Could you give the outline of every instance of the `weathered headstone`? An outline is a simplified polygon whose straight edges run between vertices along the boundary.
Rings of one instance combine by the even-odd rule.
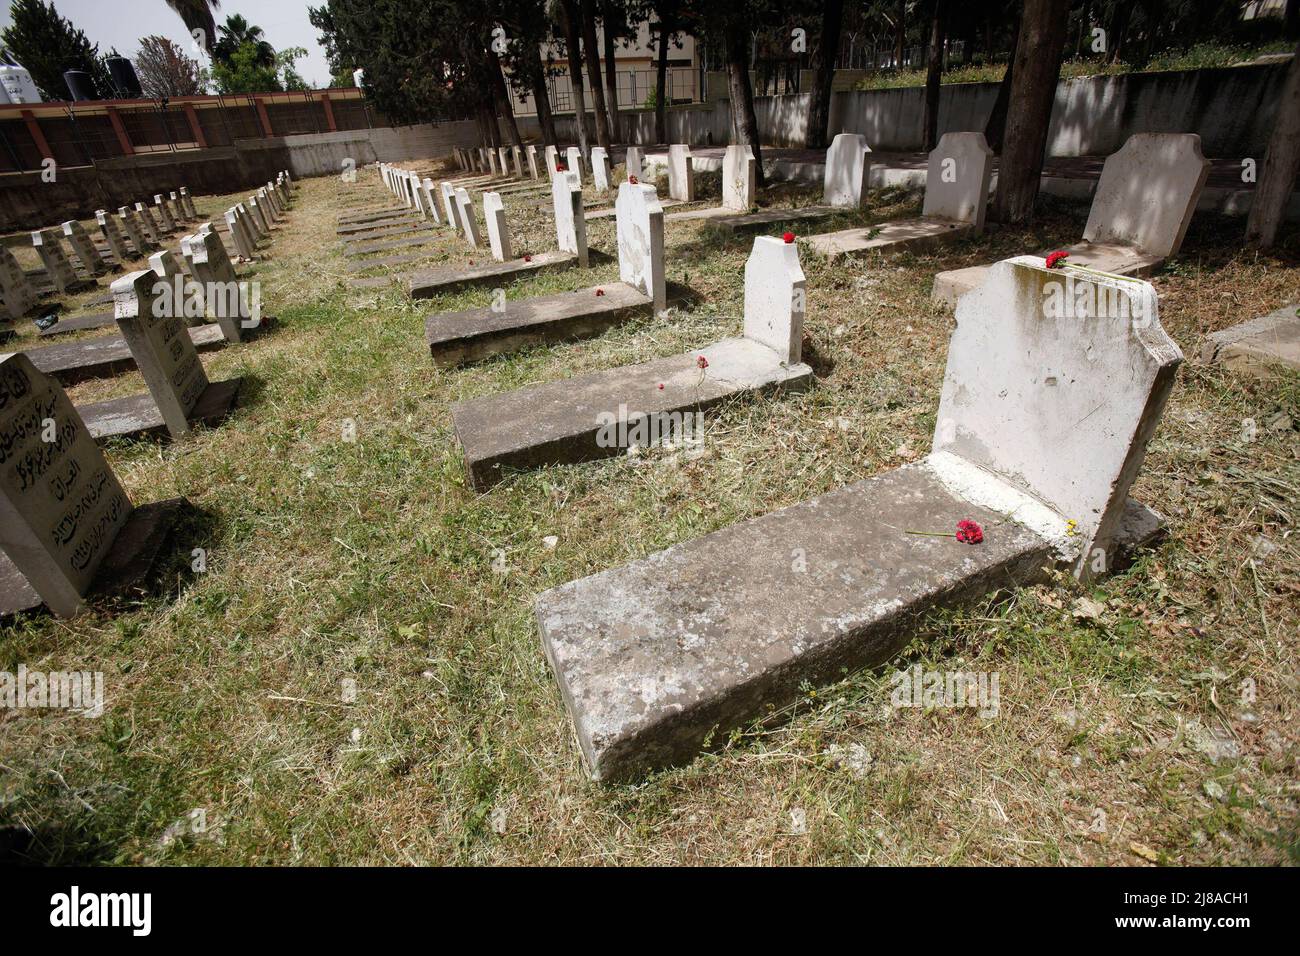
[[[756,161],[751,147],[747,145],[730,145],[726,147],[723,163],[722,182],[723,207],[739,211],[746,211],[754,207],[756,194]]]
[[[22,352],[0,357],[0,550],[53,612],[68,617],[80,611],[100,567],[133,510],[129,498],[62,387],[39,371]],[[12,607],[7,593],[0,600]]]
[[[256,248],[239,218],[237,210],[232,207],[223,214],[228,227],[238,255],[247,260],[252,260],[256,254]]]
[[[552,181],[557,172],[558,160],[558,150],[556,146],[552,145],[547,145],[544,151],[545,163],[547,170],[547,181]]]
[[[176,224],[167,205],[166,201],[161,194],[155,194],[154,199],[154,211],[156,212],[158,221],[163,232],[170,233],[176,231]]]
[[[177,191],[171,191],[168,196],[170,203],[170,208],[174,219],[178,222],[188,219],[189,217]]]
[[[137,202],[134,207],[146,237],[152,244],[157,245],[161,244],[164,237],[158,222],[147,205],[142,202]]]
[[[250,202],[241,202],[236,205],[236,209],[241,219],[245,224],[255,243],[268,238],[269,234],[262,220],[256,213]]]
[[[21,319],[37,305],[38,295],[34,286],[22,267],[8,247],[0,243],[0,291],[3,295],[3,311],[13,320]]]
[[[666,286],[664,262],[664,212],[654,187],[648,184],[624,182],[619,187],[616,202],[616,222],[620,279],[651,298],[656,315],[666,309]]]
[[[806,294],[806,282],[799,259],[797,246],[776,237],[756,237],[745,269],[744,320],[744,336],[761,343],[777,352],[785,363],[795,364],[800,362]]]
[[[420,185],[418,175],[414,173],[406,174],[407,181],[406,185],[413,204],[414,209],[424,218],[429,218],[429,211],[425,208],[424,197]]]
[[[255,326],[260,318],[255,314],[218,235],[213,231],[190,237],[187,250],[194,279],[203,289],[207,315],[217,323],[228,343],[242,341],[242,328]]]
[[[424,178],[421,185],[422,196],[429,215],[435,223],[441,225],[442,219],[439,210],[439,195],[432,178]]]
[[[576,147],[569,147],[566,151],[566,163],[567,171],[577,175],[581,181],[583,170],[583,165],[582,156],[580,148]]]
[[[824,202],[837,207],[860,208],[865,203],[870,165],[867,155],[871,152],[865,137],[860,134],[841,133],[835,136],[826,154],[824,173]]]
[[[32,232],[32,240],[49,278],[55,289],[61,293],[68,294],[88,287],[94,281],[80,279],[75,272],[62,247],[59,234],[53,228]]]
[[[483,194],[484,214],[492,257],[501,263],[512,257],[511,243],[504,208],[500,194],[495,191]]]
[[[180,199],[185,211],[186,216],[191,219],[198,218],[197,210],[187,187],[183,186],[179,188]]]
[[[977,233],[982,233],[986,216],[992,169],[992,153],[982,132],[953,132],[944,134],[928,159],[923,215],[973,224]]]
[[[147,254],[154,244],[146,234],[135,211],[130,206],[121,206],[118,211],[124,229],[134,249],[137,258]]]
[[[1278,309],[1271,313],[1208,335],[1201,345],[1200,362],[1220,364],[1233,370],[1265,378],[1287,371],[1300,371],[1300,306],[1293,304]]]
[[[164,249],[152,254],[149,258],[150,269],[159,279],[170,280],[178,276],[184,277],[184,273],[176,256],[169,250]]]
[[[70,219],[62,224],[62,231],[70,246],[87,273],[93,276],[103,275],[108,269],[94,244],[79,221]]]
[[[526,147],[526,153],[530,176],[534,180],[540,179],[539,174],[537,158],[537,149],[536,145],[531,144]]]
[[[455,191],[455,200],[459,219],[464,237],[472,247],[477,248],[481,246],[482,240],[478,226],[473,202],[466,189],[458,187]]]
[[[579,265],[585,269],[588,265],[588,247],[583,213],[581,181],[577,173],[566,171],[555,175],[552,181],[552,196],[558,247],[561,251],[575,253],[578,257]]]
[[[695,195],[694,171],[691,151],[687,145],[675,144],[669,146],[668,168],[670,197],[683,202],[695,202]]]
[[[440,186],[444,206],[447,216],[448,225],[454,228],[459,228],[459,217],[455,200],[455,187],[449,182],[443,181]]]
[[[171,436],[180,439],[191,431],[189,415],[210,384],[181,313],[183,307],[173,299],[168,307],[160,299],[154,288],[158,278],[153,269],[130,273],[112,284],[116,320]]]
[[[487,150],[488,167],[491,177],[496,178],[502,175],[498,169],[498,163],[499,157],[495,148]]]
[[[263,236],[269,235],[271,230],[271,219],[256,196],[256,194],[248,197],[246,202],[246,206],[256,223],[257,228]]]
[[[610,189],[610,166],[607,151],[601,147],[591,147],[591,163],[594,188],[599,191],[606,191]]]
[[[106,243],[119,266],[129,261],[135,256],[129,251],[117,222],[109,211],[100,209],[96,211],[96,220]]]
[[[642,150],[636,146],[630,146],[626,148],[625,165],[626,172],[629,177],[634,177],[639,181],[643,175],[643,157]]]

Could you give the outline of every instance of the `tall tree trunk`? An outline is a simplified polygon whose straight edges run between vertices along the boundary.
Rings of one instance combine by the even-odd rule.
[[[614,3],[606,6],[603,21],[604,61],[606,71],[607,113],[609,120],[611,142],[618,142],[622,139],[617,86],[616,42],[615,40],[616,28],[621,25],[615,22]]]
[[[585,121],[586,115],[585,95],[583,85],[580,39],[580,19],[579,0],[562,0],[565,16],[566,40],[570,77],[574,102],[576,132],[579,148],[584,158],[589,158],[589,140]]]
[[[1000,83],[998,93],[986,124],[985,131],[986,142],[993,152],[1000,155],[1005,135],[1006,118],[1014,72],[1016,54],[1020,33],[1020,23],[1018,18],[1012,31],[1011,50],[1004,75]]]
[[[943,0],[932,0],[931,26],[928,53],[928,63],[923,118],[924,148],[927,152],[934,149],[938,140],[938,117],[943,59]]]
[[[1272,247],[1296,183],[1297,173],[1300,169],[1300,45],[1290,64],[1277,107],[1275,123],[1266,154],[1262,174],[1255,191],[1246,229],[1246,240],[1258,242],[1263,249]]]
[[[750,146],[756,162],[755,184],[759,189],[765,186],[758,127],[755,111],[753,93],[749,70],[749,36],[744,22],[738,20],[727,25],[725,37],[731,107],[733,143]]]
[[[1106,36],[1108,47],[1107,62],[1112,64],[1119,61],[1126,36],[1133,6],[1133,2],[1120,2],[1116,4]]]
[[[488,70],[494,95],[501,115],[505,118],[508,132],[513,145],[522,147],[522,141],[510,98],[509,91],[506,85],[498,57],[491,55]]]
[[[484,145],[493,148],[499,148],[501,144],[500,130],[491,96],[486,96],[480,102],[479,111],[486,134]]]
[[[655,139],[658,144],[666,144],[668,140],[666,115],[667,103],[667,72],[668,50],[671,40],[672,31],[668,22],[660,19],[659,42],[657,53],[656,76]]]
[[[822,13],[822,25],[817,54],[816,70],[808,118],[806,145],[810,148],[825,148],[830,138],[829,125],[835,62],[838,54],[843,16],[843,0],[825,0]]]
[[[612,141],[612,130],[606,109],[603,80],[601,74],[595,24],[594,8],[595,0],[579,0],[583,38],[583,47],[593,95],[598,144],[608,151]]]
[[[546,82],[545,67],[541,57],[539,44],[524,44],[531,61],[526,64],[538,119],[544,145],[559,146]]]
[[[1005,137],[993,210],[994,220],[1006,223],[1022,223],[1031,217],[1040,181],[1050,118],[1057,87],[1067,27],[1069,0],[1025,0],[1011,86]]]
[[[896,27],[895,58],[895,69],[902,70],[905,45],[907,0],[899,0]]]

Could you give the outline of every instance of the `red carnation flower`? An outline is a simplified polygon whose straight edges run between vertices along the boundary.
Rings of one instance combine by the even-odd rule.
[[[599,288],[595,290],[595,296],[604,296],[605,294],[604,290]]]
[[[629,183],[634,184],[638,184],[638,180],[636,176],[633,175],[629,175]]]
[[[702,355],[697,358],[697,366],[701,369],[707,369],[709,365],[708,360]]]
[[[561,163],[556,163],[556,172],[563,172],[567,171],[567,167]]]
[[[533,260],[532,259],[531,255],[524,255],[522,259],[526,262],[530,262]]]
[[[958,522],[955,538],[960,542],[974,545],[982,542],[984,537],[981,526],[976,522],[968,519],[964,519]]]
[[[1051,253],[1046,258],[1046,268],[1051,269],[1056,268],[1068,258],[1069,252],[1057,250]]]
[[[657,387],[658,387],[659,390],[663,390],[665,387],[664,383],[659,383]]]
[[[795,237],[794,233],[787,231],[782,236],[783,240],[786,244],[790,244],[795,241]]]

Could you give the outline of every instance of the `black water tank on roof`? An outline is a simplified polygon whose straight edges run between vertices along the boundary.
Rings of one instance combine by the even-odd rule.
[[[121,99],[142,97],[142,89],[131,61],[125,57],[113,56],[105,59],[113,82],[113,97]]]
[[[93,81],[89,73],[78,70],[70,70],[64,72],[63,76],[73,101],[94,100],[99,98]]]

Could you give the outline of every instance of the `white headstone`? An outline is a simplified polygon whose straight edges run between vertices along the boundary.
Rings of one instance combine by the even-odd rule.
[[[0,357],[0,547],[54,614],[71,617],[79,611],[101,565],[132,511],[132,503],[70,400],[55,380],[39,372],[24,353]]]
[[[669,156],[668,167],[670,197],[685,202],[693,202],[695,198],[694,172],[691,152],[688,146],[677,144],[669,146]]]
[[[202,286],[207,315],[219,326],[226,341],[234,343],[242,340],[242,328],[256,325],[260,317],[255,315],[219,237],[215,232],[205,232],[189,238],[187,251],[194,281]]]
[[[756,238],[745,269],[744,336],[774,350],[785,363],[792,365],[800,362],[806,295],[806,283],[799,258],[797,245],[775,237],[760,236]]]
[[[569,147],[566,151],[566,163],[567,171],[576,174],[581,181],[583,170],[582,156],[579,147]]]
[[[552,194],[558,246],[559,250],[575,253],[581,267],[588,267],[588,250],[582,199],[581,181],[577,173],[567,171],[556,174],[552,181]]]
[[[195,205],[187,187],[183,186],[179,190],[181,202],[185,210],[187,217],[191,219],[197,218],[197,213]]]
[[[151,269],[130,273],[112,284],[116,320],[171,436],[179,439],[190,432],[189,416],[209,384],[205,371],[192,342],[183,313],[183,304],[172,299],[169,307],[159,300],[154,288],[158,278]]]
[[[724,153],[722,186],[723,204],[725,208],[741,211],[748,211],[755,205],[756,189],[756,161],[751,147],[747,145],[728,145]]]
[[[539,179],[539,172],[537,160],[537,150],[536,145],[531,144],[527,146],[526,153],[529,169],[530,177],[535,180]]]
[[[871,152],[865,137],[860,134],[841,133],[836,135],[827,151],[824,170],[824,200],[827,204],[838,207],[861,208],[865,201],[870,165],[866,155]]]
[[[272,219],[255,194],[248,198],[246,205],[256,223],[258,229],[263,236],[269,235],[271,231]]]
[[[32,240],[48,276],[57,291],[67,293],[80,282],[62,247],[59,234],[53,228],[32,232]]]
[[[108,272],[107,268],[101,256],[84,228],[78,220],[70,220],[62,223],[62,230],[72,249],[89,275],[98,276]]]
[[[606,191],[610,189],[610,166],[607,151],[601,147],[592,147],[591,152],[591,162],[593,182],[596,190],[601,191]]]
[[[634,177],[640,180],[643,176],[643,157],[642,150],[638,147],[634,146],[630,146],[626,148],[625,165],[626,172],[629,177]]]
[[[180,199],[178,191],[171,191],[168,196],[170,209],[174,219],[178,221],[183,220],[188,218],[187,214]]]
[[[224,218],[230,231],[233,242],[238,255],[250,261],[256,254],[255,249],[243,225],[239,220],[237,211],[233,207],[224,213]]]
[[[134,257],[129,250],[117,222],[107,210],[96,210],[96,220],[104,239],[117,263],[122,265]]]
[[[498,153],[501,170],[503,176],[510,176],[510,168],[509,149],[504,146],[498,148]]]
[[[438,192],[431,178],[424,178],[421,186],[421,190],[428,213],[436,224],[441,225],[442,219],[439,210],[439,197]]]
[[[4,312],[12,319],[17,320],[22,318],[36,305],[38,296],[35,288],[23,269],[8,247],[0,243],[0,290],[3,294]]]
[[[1057,533],[1063,535],[1066,520],[1076,522],[1074,541],[1084,562],[1095,561],[1094,548],[1103,551],[1102,567],[1081,568],[1083,574],[1110,568],[1109,553],[1131,485],[1169,393],[1182,354],[1160,325],[1156,292],[1148,282],[1069,268],[1047,270],[1041,257],[1023,256],[993,264],[983,284],[959,299],[932,450],[952,453],[1048,506],[1061,517]]]
[[[408,182],[408,188],[413,201],[414,208],[425,218],[431,217],[425,206],[424,198],[418,174],[412,173],[407,174]]]
[[[923,215],[972,223],[979,234],[984,228],[992,169],[993,154],[981,132],[950,132],[943,135],[935,149],[929,153]]]
[[[123,227],[134,248],[137,258],[146,254],[153,245],[147,237],[134,210],[127,206],[121,206],[118,211]]]
[[[647,184],[624,182],[619,187],[615,205],[620,279],[653,299],[655,314],[663,312],[666,308],[665,268],[664,263],[664,214],[654,186]]]
[[[161,194],[155,194],[154,199],[154,209],[157,215],[158,221],[163,232],[170,233],[176,231],[176,224],[169,210],[166,202]]]
[[[147,239],[155,245],[161,243],[163,236],[160,231],[158,223],[149,207],[142,202],[136,202],[135,210]]]
[[[552,145],[547,145],[544,151],[545,163],[547,170],[547,177],[548,181],[552,181],[557,172],[558,158],[558,151],[556,146]]]
[[[478,226],[473,202],[466,189],[462,188],[457,188],[454,195],[458,216],[463,234],[472,247],[477,248],[482,245],[482,238]]]
[[[494,259],[503,262],[512,258],[512,248],[504,208],[500,194],[496,192],[487,192],[483,197],[484,214],[490,247]]]
[[[491,149],[487,150],[488,166],[490,173],[493,177],[500,176],[497,167],[498,159],[498,155],[495,149]]]
[[[511,157],[513,162],[514,172],[517,177],[523,178],[523,164],[522,151],[519,146],[511,146],[510,151]]]
[[[183,276],[184,274],[176,257],[171,251],[165,249],[155,253],[149,257],[150,270],[159,278],[169,280],[176,276]]]
[[[1089,242],[1126,244],[1150,255],[1167,257],[1177,254],[1209,172],[1209,164],[1202,154],[1199,135],[1193,134],[1165,133],[1144,133],[1130,136],[1121,149],[1107,158],[1093,200],[1083,238]]]

